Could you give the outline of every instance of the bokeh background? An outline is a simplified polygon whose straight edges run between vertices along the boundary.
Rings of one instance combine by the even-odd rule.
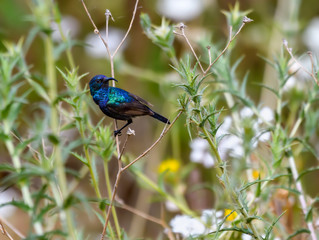
[[[172,23],[184,22],[187,26],[187,35],[194,44],[205,36],[218,46],[225,46],[228,34],[226,18],[221,11],[234,7],[237,1],[213,0],[141,0],[131,33],[115,59],[115,76],[119,81],[118,86],[143,97],[154,105],[153,109],[171,119],[175,117],[177,110],[177,94],[171,85],[177,82],[179,77],[171,67],[168,57],[145,36],[139,22],[139,15],[142,11],[150,15],[153,23],[160,25],[163,15]],[[282,50],[282,38],[286,38],[298,57],[310,50],[319,57],[319,5],[317,0],[253,0],[238,1],[241,11],[251,11],[247,16],[255,21],[245,26],[236,40],[236,48],[232,49],[234,59],[244,56],[237,73],[240,80],[249,70],[249,81],[262,82],[271,86],[276,86],[275,78],[276,74],[259,56],[263,56],[271,59]],[[97,36],[93,32],[93,28],[79,0],[61,0],[56,2],[62,14],[62,28],[74,41],[72,52],[80,74],[89,73],[80,81],[83,88],[95,74],[103,74],[110,76],[110,67],[105,48]],[[190,162],[190,140],[184,124],[186,119],[181,118],[169,134],[143,161],[146,174],[156,180],[158,167],[163,160],[172,158],[184,163]],[[115,21],[109,24],[109,37],[111,52],[124,35],[130,22],[135,2],[131,0],[103,1],[91,0],[86,3],[93,19],[102,34],[105,27],[105,8],[109,9]],[[28,19],[31,13],[29,1],[1,0],[0,5],[0,51],[4,49],[4,41],[18,42],[21,38],[26,38],[33,25]],[[151,192],[139,187],[137,181],[130,173],[126,173],[120,182],[119,195],[127,204],[151,215],[159,216],[163,206],[153,197]],[[135,120],[131,127],[137,134],[127,147],[127,152],[132,156],[137,156],[147,148],[159,135],[163,127],[161,123],[145,117]],[[162,231],[160,227],[124,210],[119,210],[119,217],[122,225],[132,237],[144,236],[153,239]],[[32,71],[44,75],[45,65],[43,59],[44,49],[41,39],[37,37],[30,47],[27,56],[27,62],[32,65]],[[192,209],[203,209],[212,207],[214,200],[213,194],[203,191],[192,190],[187,199]],[[26,232],[28,228],[28,217],[20,211],[3,207],[0,211],[1,216],[6,218],[22,232]],[[246,90],[255,102],[274,108],[274,97],[268,92],[249,83]],[[79,211],[78,220],[84,222],[86,233],[98,236],[101,229],[95,218]],[[182,57],[188,49],[183,40],[176,36],[174,43],[178,56]],[[201,173],[208,170],[203,167],[188,178],[189,184],[182,187],[188,188],[201,179]],[[79,189],[87,194],[94,194],[88,178],[81,181]],[[7,201],[13,196],[19,196],[19,192],[11,188],[10,192],[0,193],[0,202]],[[94,121],[98,122],[103,116],[91,100],[91,111]],[[0,162],[10,161],[7,153],[0,142]],[[67,60],[63,52],[57,63],[59,69],[64,69],[67,64]],[[111,161],[109,168],[113,180],[117,171],[117,161]],[[54,34],[55,44],[62,44],[56,25],[52,24]],[[316,196],[318,187],[314,184],[306,187],[309,194]],[[79,162],[71,158],[68,163],[71,168],[79,169]],[[309,182],[319,180],[318,174],[309,174],[308,178]],[[32,110],[32,104],[21,109],[26,114]],[[65,86],[61,76],[59,87],[62,92]],[[103,124],[113,124],[112,120],[106,118]],[[21,135],[26,134],[22,128],[25,120],[21,120]],[[67,138],[75,138],[71,131]],[[36,102],[39,96],[30,96]],[[42,116],[34,115],[31,119]],[[311,161],[307,164],[312,165]]]

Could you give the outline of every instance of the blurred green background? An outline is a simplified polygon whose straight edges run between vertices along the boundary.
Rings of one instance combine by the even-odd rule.
[[[163,14],[173,23],[184,22],[187,26],[187,33],[190,39],[194,44],[205,36],[221,48],[225,45],[228,35],[227,22],[221,11],[235,5],[236,1],[193,0],[177,1],[171,5],[167,1],[141,0],[131,32],[121,52],[115,59],[115,78],[119,80],[118,86],[136,94],[151,102],[154,106],[154,110],[173,120],[176,113],[176,104],[177,93],[172,90],[172,86],[179,78],[176,72],[170,67],[168,58],[145,36],[139,23],[139,13],[144,12],[150,15],[153,23],[160,25]],[[267,67],[265,61],[257,55],[271,58],[281,51],[282,38],[288,39],[289,46],[296,50],[296,54],[302,54],[308,50],[312,50],[318,56],[319,34],[315,35],[312,41],[317,43],[317,47],[308,45],[306,33],[314,19],[319,17],[319,5],[317,0],[300,1],[296,0],[251,0],[249,1],[238,1],[241,11],[252,10],[247,16],[255,21],[245,26],[237,38],[236,48],[232,49],[232,58],[236,59],[245,56],[238,70],[239,80],[249,70],[249,81],[262,82],[271,86],[275,86],[274,79],[275,73]],[[65,22],[64,32],[69,34],[75,40],[72,52],[80,74],[89,73],[82,81],[83,88],[95,74],[104,74],[110,76],[110,69],[105,50],[97,36],[93,32],[93,27],[86,14],[80,1],[61,0],[56,2]],[[3,42],[7,41],[16,42],[22,38],[26,39],[33,25],[28,19],[31,13],[28,1],[6,0],[0,0],[0,51],[4,50]],[[119,41],[127,29],[130,22],[135,1],[131,0],[103,1],[91,0],[86,2],[89,11],[98,28],[102,31],[105,27],[105,8],[109,9],[115,21],[110,23],[110,42]],[[152,160],[145,169],[150,176],[155,175],[160,161],[167,158],[176,158],[186,162],[189,161],[189,140],[183,120],[179,121],[168,137],[145,160]],[[155,215],[160,215],[160,203],[144,204],[151,199],[151,194],[136,187],[135,180],[127,173],[121,182],[119,194],[127,204]],[[148,118],[142,118],[134,121],[132,128],[138,133],[128,147],[128,152],[136,156],[146,149],[157,137],[164,126]],[[161,228],[151,223],[144,225],[145,221],[125,211],[119,210],[122,225],[136,236],[145,236],[154,237]],[[43,60],[44,48],[40,38],[36,37],[27,54],[27,61],[32,67],[32,72],[41,74],[45,73],[45,64]],[[256,103],[260,102],[264,105],[274,107],[273,96],[268,92],[261,92],[261,88],[249,84],[246,89],[250,96]],[[176,37],[174,42],[178,57],[184,56],[187,47],[181,38]],[[103,116],[92,101],[92,114],[97,123]],[[206,196],[208,200],[204,204],[190,201],[194,208],[205,209],[213,196]],[[63,52],[57,63],[58,67],[63,70],[67,64],[66,56]],[[99,233],[100,227],[93,223],[87,222],[89,231]],[[6,149],[0,148],[0,161],[6,161],[7,156]],[[117,162],[112,162],[110,167],[113,179],[117,170]],[[83,189],[88,192],[92,191],[88,182],[82,182]],[[62,77],[58,75],[60,81],[59,88],[62,92],[65,87]],[[32,105],[24,106],[23,110],[26,114],[32,109]],[[70,165],[77,169],[77,163],[71,161]],[[309,187],[309,192],[315,193],[316,188]],[[57,34],[55,45],[61,43]],[[114,122],[107,118],[103,124]],[[39,96],[29,96],[38,100]],[[27,133],[20,129],[22,135]],[[169,148],[173,145],[180,148]],[[28,117],[33,120],[34,115]],[[139,228],[133,226],[143,226]]]

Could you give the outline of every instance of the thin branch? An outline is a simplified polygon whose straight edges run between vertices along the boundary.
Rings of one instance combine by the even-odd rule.
[[[101,236],[101,240],[103,240],[106,232],[106,228],[107,228],[110,216],[111,211],[114,201],[118,186],[119,181],[122,173],[121,168],[120,169],[117,174],[115,183],[114,184],[112,195],[110,203],[108,207],[107,215],[104,226]]]
[[[120,154],[119,158],[120,160],[122,156],[126,147],[128,140],[128,139],[130,135],[128,134],[127,133],[126,138],[121,151]]]
[[[311,51],[308,51],[307,53],[310,59],[311,63],[312,74],[314,75],[315,74],[314,69],[314,61],[313,56]]]
[[[229,46],[237,36],[245,25],[245,24],[253,21],[253,20],[245,16],[243,19],[242,23],[240,27],[233,37],[232,36],[232,26],[230,26],[229,33],[229,40],[223,51],[220,54],[207,68],[207,69],[203,72],[205,76],[210,69],[218,60],[221,56],[225,53]]]
[[[101,35],[92,18],[84,2],[84,0],[81,0],[81,1],[86,12],[94,28],[94,33],[98,35],[101,40],[106,48],[109,56],[111,56],[111,54],[107,43],[103,37]]]
[[[114,185],[113,189],[112,194],[111,200],[108,208],[107,215],[102,234],[101,235],[101,240],[103,240],[106,232],[106,227],[107,227],[110,216],[111,208],[114,202],[114,200],[116,195],[119,182],[121,176],[124,171],[129,167],[135,163],[143,157],[153,149],[160,141],[166,134],[171,128],[180,116],[182,113],[182,111],[181,110],[169,126],[168,128],[166,124],[161,134],[157,140],[145,151],[135,159],[126,166],[125,167],[121,167],[121,160],[120,158],[118,159],[119,163],[119,169]]]
[[[181,114],[183,112],[179,112],[179,113],[170,126],[167,129],[165,124],[164,129],[160,136],[153,144],[153,145],[144,152],[137,158],[129,164],[122,169],[122,163],[121,158],[127,143],[129,135],[128,134],[123,146],[122,151],[120,151],[119,140],[118,136],[116,136],[116,141],[118,157],[118,167],[119,169],[117,175],[116,180],[114,184],[111,200],[109,205],[105,222],[103,230],[101,235],[101,239],[104,239],[110,216],[112,207],[116,194],[119,182],[121,175],[125,170],[144,156],[154,148],[156,144],[160,141],[169,130]],[[112,55],[110,52],[109,46],[107,42],[108,40],[108,30],[109,18],[111,17],[114,22],[114,20],[110,11],[106,9],[106,40],[102,37],[93,20],[83,0],[81,0],[85,10],[94,28],[94,33],[98,34],[99,37],[102,41],[107,50],[110,59],[111,71],[112,76],[114,79],[114,62],[113,60],[118,51],[123,44],[127,37],[132,27],[135,17],[139,0],[136,1],[131,21],[127,31],[125,35]],[[115,130],[117,130],[117,122],[118,121],[114,120]],[[113,86],[115,86],[115,82],[113,82]]]
[[[9,233],[8,233],[3,224],[1,220],[0,221],[0,232],[5,236],[11,240],[13,240],[13,239]]]
[[[136,0],[136,1],[132,17],[129,27],[125,35],[120,43],[114,52],[112,56],[112,58],[115,56],[119,49],[123,44],[127,37],[132,27],[135,17],[137,9],[137,7],[139,0]]]
[[[293,178],[294,178],[296,186],[296,188],[300,193],[298,196],[300,204],[301,204],[301,208],[305,216],[307,215],[308,209],[305,197],[305,193],[304,192],[300,181],[297,181],[299,175],[297,170],[294,157],[293,157],[291,152],[290,151],[290,155],[288,158],[289,164],[291,168]],[[309,229],[312,240],[317,240],[317,237],[314,228],[313,223],[308,221],[306,222],[308,229]]]
[[[319,82],[314,73],[313,60],[311,52],[308,52],[308,54],[311,60],[312,66],[312,72],[308,71],[294,56],[292,52],[292,48],[290,48],[289,49],[287,40],[284,39],[283,42],[283,44],[289,54],[294,62],[299,65],[301,69],[309,75],[310,75],[313,80],[315,81],[318,86],[319,86]]]
[[[203,73],[204,73],[204,70],[198,57],[189,40],[185,33],[185,31],[186,25],[182,23],[179,24],[179,29],[180,29],[182,33],[181,35],[183,36],[191,50],[197,61]]]
[[[139,216],[147,220],[160,225],[163,226],[163,222],[162,220],[155,217],[151,216],[128,205],[127,205],[122,201],[116,201],[116,206],[126,210]]]
[[[211,58],[210,48],[208,48],[209,62],[210,63],[206,70],[204,70],[198,57],[187,36],[186,37],[185,30],[186,26],[182,23],[179,24],[179,29],[180,29],[182,33],[179,33],[174,31],[174,34],[181,36],[183,36],[191,50],[196,59],[196,60],[200,67],[202,72],[204,75],[205,76],[212,66],[218,61],[221,56],[225,53],[229,46],[237,36],[245,25],[245,24],[253,21],[253,20],[245,16],[243,19],[242,24],[233,37],[232,34],[232,26],[230,26],[229,33],[229,38],[228,42],[223,50],[219,55],[213,62]]]
[[[205,47],[207,48],[209,59],[209,63],[211,66],[212,62],[211,51],[211,47],[209,46]]]
[[[151,146],[135,159],[127,165],[121,169],[124,171],[132,165],[143,157],[153,149],[160,141],[172,127],[177,120],[180,116],[182,113],[182,111],[181,110],[169,126],[165,125],[165,126],[160,136]]]
[[[115,21],[109,9],[106,9],[105,15],[106,17],[106,34],[105,38],[106,42],[108,42],[108,38],[109,32],[108,28],[109,22],[109,18],[111,18],[113,22]]]

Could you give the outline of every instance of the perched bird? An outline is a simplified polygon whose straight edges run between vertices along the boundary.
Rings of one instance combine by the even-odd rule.
[[[96,75],[91,79],[89,84],[90,88],[90,92],[92,96],[94,101],[100,108],[103,113],[108,116],[114,119],[128,121],[123,127],[118,130],[114,131],[115,136],[121,133],[123,129],[133,122],[132,118],[139,116],[148,115],[161,121],[164,123],[170,124],[168,119],[155,112],[148,107],[152,105],[140,97],[139,97],[122,89],[108,86],[110,80],[118,81],[113,78],[109,78],[103,75]]]

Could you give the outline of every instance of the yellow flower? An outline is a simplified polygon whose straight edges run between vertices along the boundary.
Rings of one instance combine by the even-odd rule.
[[[233,221],[237,216],[238,215],[236,211],[232,212],[234,210],[229,209],[225,209],[224,215],[226,216],[229,215],[226,220],[229,221]]]
[[[179,161],[175,159],[168,159],[163,161],[162,161],[158,168],[158,172],[161,173],[166,172],[164,171],[168,171],[174,173],[175,173],[180,169],[180,165],[181,165]]]
[[[253,179],[257,180],[259,178],[260,174],[260,172],[259,171],[254,169],[252,172]]]

